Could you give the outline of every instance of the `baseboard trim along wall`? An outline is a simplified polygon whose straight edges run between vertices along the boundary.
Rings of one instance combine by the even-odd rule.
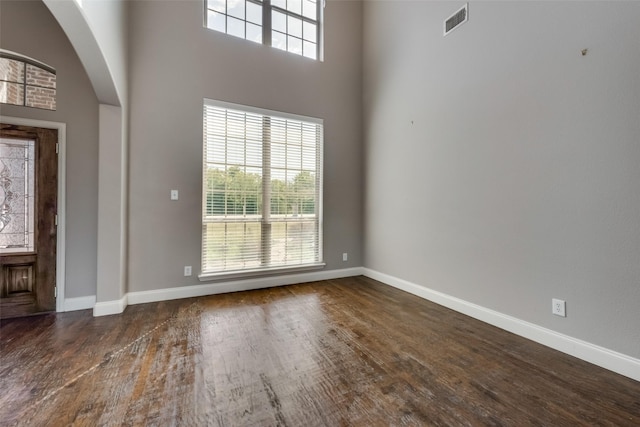
[[[64,312],[82,310],[89,309],[93,309],[96,303],[96,298],[95,294],[90,296],[79,297],[71,298],[64,298],[63,310]]]
[[[119,300],[95,303],[93,316],[102,316],[122,313],[128,304],[132,305],[169,300],[243,291],[309,282],[334,279],[346,277],[358,276],[363,274],[363,267],[322,271],[248,279],[211,283],[145,291],[138,291],[130,292]]]
[[[501,313],[425,287],[405,280],[369,269],[364,267],[363,275],[438,304],[505,330],[609,370],[636,380],[640,382],[640,360],[585,341],[580,340]]]
[[[364,269],[360,268],[352,268],[348,269],[322,271],[258,278],[219,282],[213,283],[147,291],[131,292],[128,295],[129,304],[138,304],[168,300],[235,292],[310,282],[362,275]]]
[[[93,314],[95,317],[109,315],[118,314],[122,313],[128,304],[128,295],[125,294],[121,299],[117,300],[102,302],[97,302],[93,308]]]

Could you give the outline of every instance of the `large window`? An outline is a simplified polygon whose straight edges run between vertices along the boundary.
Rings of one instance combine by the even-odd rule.
[[[208,28],[300,55],[317,60],[320,56],[321,23],[322,0],[206,0],[205,23]]]
[[[288,268],[304,268],[322,265],[322,160],[323,128],[321,120],[236,105],[217,101],[204,100],[204,126],[202,240],[202,277],[234,273],[258,272]]]

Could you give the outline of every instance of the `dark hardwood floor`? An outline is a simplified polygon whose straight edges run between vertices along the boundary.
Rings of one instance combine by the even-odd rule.
[[[0,331],[0,424],[34,426],[83,425],[228,426],[366,426],[409,425],[462,426],[466,425],[545,426],[589,425],[640,426],[640,383],[589,364],[364,277],[357,277],[262,290],[132,306],[122,315],[93,318],[90,310],[3,321]]]

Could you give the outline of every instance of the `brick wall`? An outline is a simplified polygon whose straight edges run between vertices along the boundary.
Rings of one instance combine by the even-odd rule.
[[[47,109],[52,110],[56,110],[56,90],[48,88],[42,88],[34,86],[26,86],[27,91],[26,94],[26,106],[31,107]]]
[[[46,109],[55,110],[56,106],[56,75],[27,63],[26,70],[26,106]]]

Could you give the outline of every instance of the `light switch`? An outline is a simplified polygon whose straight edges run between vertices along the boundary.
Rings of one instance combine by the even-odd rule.
[[[178,190],[171,190],[170,195],[171,200],[177,200],[179,199],[179,195]]]

